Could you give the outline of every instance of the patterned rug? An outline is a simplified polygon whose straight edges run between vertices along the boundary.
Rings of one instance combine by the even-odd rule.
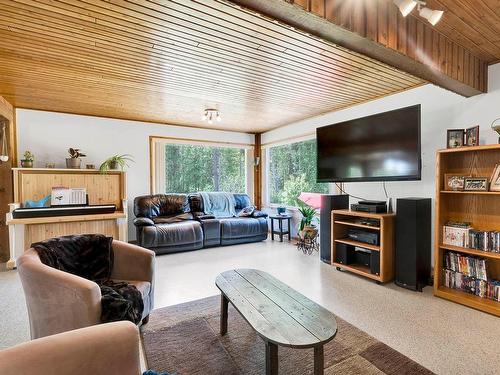
[[[178,375],[201,374],[205,375],[226,374],[265,374],[265,346],[263,341],[244,320],[236,310],[229,305],[228,333],[222,338],[219,334],[220,296],[215,296],[191,302],[155,310],[151,315],[149,323],[141,329],[147,363],[149,368],[159,371],[174,372]],[[337,317],[338,331],[336,338],[324,346],[325,364],[325,374],[356,375],[360,374],[375,375],[434,374],[412,360]],[[313,349],[294,349],[279,347],[279,374],[296,375],[313,374]]]

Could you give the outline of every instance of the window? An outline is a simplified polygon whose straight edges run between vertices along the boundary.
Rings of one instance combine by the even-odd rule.
[[[297,198],[301,192],[329,193],[328,183],[316,183],[316,139],[303,141],[289,144],[270,147],[267,154],[268,160],[268,189],[269,203],[274,204],[281,204],[291,206],[297,206]]]
[[[244,194],[247,190],[247,146],[216,144],[197,142],[190,143],[157,138],[152,140],[153,153],[152,168],[152,181],[155,193],[190,193],[200,191],[224,191]]]

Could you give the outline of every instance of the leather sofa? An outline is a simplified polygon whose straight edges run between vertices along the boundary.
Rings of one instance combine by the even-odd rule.
[[[136,217],[134,224],[136,228],[138,245],[152,250],[160,254],[201,249],[207,247],[255,242],[267,239],[268,233],[267,214],[257,210],[250,217],[230,217],[218,218],[204,213],[203,201],[199,193],[191,194],[163,194],[140,196],[134,199],[134,213]],[[235,212],[239,213],[242,209],[252,205],[250,199],[247,194],[233,194],[235,203]]]

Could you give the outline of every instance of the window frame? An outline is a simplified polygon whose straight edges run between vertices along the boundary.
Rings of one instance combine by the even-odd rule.
[[[268,181],[269,183],[270,171],[270,158],[269,154],[271,148],[279,146],[288,145],[296,143],[308,141],[316,139],[316,133],[312,133],[303,136],[291,138],[279,141],[267,143],[262,145],[262,160],[264,168],[263,172],[262,183],[262,195],[264,198],[263,206],[273,209],[280,207],[284,207],[288,210],[293,212],[298,210],[298,206],[292,206],[275,203],[270,203],[270,191]],[[327,183],[329,192],[332,193],[332,183]]]
[[[231,142],[218,142],[214,141],[184,138],[154,136],[150,136],[149,142],[150,150],[150,194],[165,194],[165,146],[169,144],[192,146],[201,146],[227,148],[245,149],[245,191],[249,196],[253,196],[253,192],[254,170],[253,165],[254,145],[250,144]]]

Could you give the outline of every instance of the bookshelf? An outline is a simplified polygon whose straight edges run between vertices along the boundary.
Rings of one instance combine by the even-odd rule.
[[[446,287],[443,281],[443,265],[445,252],[449,251],[486,260],[489,277],[500,281],[500,254],[462,247],[443,244],[443,227],[448,221],[465,222],[470,222],[473,228],[484,231],[500,231],[500,192],[449,191],[445,190],[445,174],[469,175],[475,177],[490,177],[496,164],[500,163],[500,145],[484,145],[486,146],[465,147],[454,149],[438,150],[436,160],[436,214],[435,237],[434,266],[434,295],[495,315],[500,317],[500,302],[484,298],[459,290]]]
[[[376,214],[359,212],[347,210],[332,210],[332,253],[331,257],[333,266],[374,280],[379,283],[384,283],[392,280],[394,276],[394,236],[395,214]],[[380,266],[380,270],[379,274],[375,274],[371,273],[370,267],[360,264],[342,264],[336,262],[336,247],[339,243],[355,246],[373,251],[379,252]],[[347,238],[347,233],[349,228],[354,228],[361,229],[372,232],[376,232],[380,234],[380,245],[377,246],[357,241]],[[378,221],[379,225],[366,225],[359,222],[359,219],[374,219]]]

